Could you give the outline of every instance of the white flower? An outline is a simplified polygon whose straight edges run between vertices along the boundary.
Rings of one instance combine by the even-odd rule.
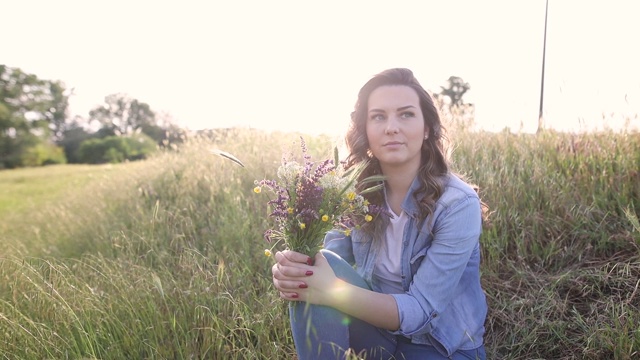
[[[302,165],[294,161],[285,162],[278,168],[277,173],[278,178],[283,179],[286,183],[290,184],[294,183],[299,175],[303,169]]]

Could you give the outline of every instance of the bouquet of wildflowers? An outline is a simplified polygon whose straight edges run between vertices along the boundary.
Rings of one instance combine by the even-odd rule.
[[[341,229],[348,236],[352,228],[373,220],[378,211],[360,194],[355,191],[356,180],[364,168],[365,165],[345,171],[342,163],[338,162],[337,149],[333,160],[325,160],[315,164],[307,152],[305,141],[301,137],[301,146],[304,160],[302,164],[296,161],[284,158],[277,172],[277,180],[266,180],[256,181],[255,193],[261,193],[264,188],[276,196],[267,203],[272,211],[270,215],[274,223],[274,227],[266,230],[264,236],[268,242],[283,242],[287,248],[313,257],[322,247],[324,236],[331,229]],[[383,178],[379,176],[365,179],[366,182],[379,182]],[[367,188],[366,192],[378,190],[381,185]],[[270,256],[270,250],[265,250],[265,255]]]

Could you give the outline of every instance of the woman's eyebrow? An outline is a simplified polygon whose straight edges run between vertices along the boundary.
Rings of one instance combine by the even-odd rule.
[[[408,106],[404,106],[397,109],[396,111],[402,111],[411,108],[416,108],[415,106],[411,105],[406,105]],[[372,112],[385,112],[384,110],[380,109],[376,109],[374,108],[369,110],[370,114]]]

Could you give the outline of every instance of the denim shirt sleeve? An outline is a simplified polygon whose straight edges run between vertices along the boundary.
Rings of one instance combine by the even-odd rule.
[[[478,245],[482,227],[480,202],[478,198],[468,194],[462,198],[455,201],[435,215],[436,219],[432,226],[433,240],[415,274],[407,292],[403,294],[393,294],[399,311],[400,329],[394,333],[408,336],[423,333],[431,333],[433,320],[444,310],[454,297],[459,289],[458,285],[473,252]]]
[[[331,251],[335,253],[350,264],[350,265],[354,265],[355,261],[354,257],[352,244],[351,240],[351,236],[345,235],[342,231],[336,230],[330,230],[326,235],[324,239],[324,248]]]

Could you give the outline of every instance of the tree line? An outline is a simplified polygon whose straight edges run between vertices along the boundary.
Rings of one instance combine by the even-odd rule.
[[[68,90],[63,82],[54,80],[45,80],[16,68],[0,65],[0,169],[68,163],[88,163],[93,164],[143,159],[160,147],[167,147],[176,145],[186,140],[187,132],[173,123],[169,116],[156,113],[148,104],[120,93],[106,96],[103,104],[94,107],[86,117],[69,115],[69,98],[72,92]],[[463,102],[462,97],[470,88],[468,83],[456,76],[451,76],[438,94],[434,94],[438,102],[448,105],[449,109],[470,105]]]
[[[69,115],[69,98],[72,94],[61,81],[40,79],[36,75],[27,73],[18,68],[0,65],[0,169],[68,163],[97,163],[118,162],[145,158],[159,147],[165,147],[183,142],[186,137],[186,131],[174,124],[171,118],[157,113],[147,104],[124,94],[112,94],[105,97],[104,103],[93,108],[86,117]]]

